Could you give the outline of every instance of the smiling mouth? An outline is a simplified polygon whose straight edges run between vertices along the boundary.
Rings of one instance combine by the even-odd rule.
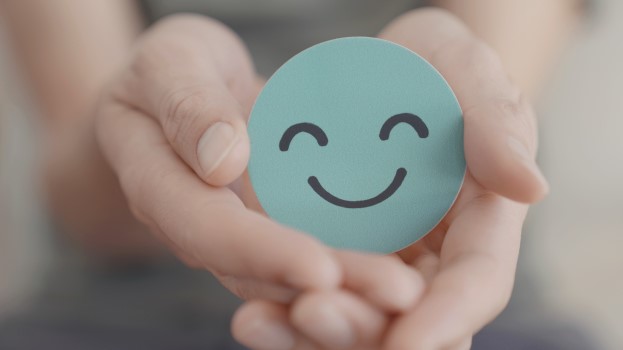
[[[352,201],[339,198],[333,195],[323,188],[318,179],[314,176],[309,177],[308,182],[312,189],[322,198],[328,202],[337,206],[351,209],[355,209],[369,207],[381,203],[393,195],[401,185],[406,176],[407,172],[405,168],[398,168],[390,185],[382,192],[375,197],[363,200]]]

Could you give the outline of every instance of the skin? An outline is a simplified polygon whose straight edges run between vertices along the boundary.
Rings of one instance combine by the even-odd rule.
[[[224,25],[204,17],[184,15],[167,18],[140,35],[136,9],[127,1],[94,0],[87,5],[79,1],[0,1],[20,61],[44,116],[45,179],[50,206],[70,235],[99,258],[114,262],[159,256],[164,246],[192,267],[212,271],[230,291],[249,301],[237,311],[231,328],[238,341],[254,349],[468,349],[472,335],[497,315],[506,305],[512,288],[522,226],[528,205],[544,197],[548,187],[534,160],[537,148],[536,123],[532,109],[503,65],[516,57],[499,49],[500,56],[477,36],[482,32],[517,33],[492,18],[496,12],[468,10],[453,1],[439,2],[463,17],[468,25],[478,23],[475,34],[459,19],[444,11],[427,9],[410,12],[390,23],[379,36],[406,46],[428,59],[448,79],[465,113],[465,147],[469,172],[458,201],[444,221],[425,239],[391,257],[332,250],[309,237],[271,221],[260,213],[244,172],[250,151],[245,121],[263,82],[257,75],[242,42]],[[547,61],[530,43],[558,44],[573,21],[572,2],[554,1],[531,25],[543,29],[522,47],[525,59],[513,61],[511,76],[520,76],[519,85],[531,93]],[[503,33],[490,40],[493,47],[508,47]],[[481,0],[478,6],[508,10],[507,5]],[[518,1],[512,6],[541,9],[540,2]],[[37,36],[32,23],[47,36]],[[216,124],[216,132],[204,136]],[[59,80],[67,86],[58,89]]]
[[[294,342],[316,344],[317,348],[344,349],[378,348],[395,349],[437,349],[465,347],[472,335],[501,312],[510,297],[517,258],[522,225],[528,206],[509,200],[503,196],[526,202],[539,199],[546,192],[546,185],[530,161],[536,152],[536,125],[534,115],[529,105],[507,78],[500,60],[494,52],[473,36],[460,21],[446,13],[436,10],[420,10],[405,15],[390,24],[379,37],[407,46],[431,62],[446,78],[455,91],[464,111],[466,156],[469,168],[464,186],[456,203],[441,224],[423,240],[397,253],[405,265],[422,274],[426,282],[426,291],[407,312],[397,316],[379,306],[375,310],[362,305],[361,296],[343,292],[310,292],[300,297],[289,307],[263,301],[251,301],[240,309],[234,320],[234,334],[244,340],[246,320],[271,314],[271,322],[291,326]],[[330,307],[337,310],[351,330],[337,329],[323,311]],[[489,166],[485,169],[475,169],[471,166],[484,158]],[[520,140],[527,150],[518,153],[512,140]],[[425,38],[407,34],[426,30],[430,33]],[[355,316],[364,312],[371,315],[365,318]],[[336,302],[348,298],[351,302]]]

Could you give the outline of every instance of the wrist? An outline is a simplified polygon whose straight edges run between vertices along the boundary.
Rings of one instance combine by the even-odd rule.
[[[91,122],[84,125],[73,124],[65,127],[50,127],[42,142],[42,186],[47,206],[52,218],[67,238],[97,257],[108,260],[112,259],[153,256],[162,254],[158,243],[149,235],[148,230],[133,217],[129,209],[116,177],[102,155],[96,142]]]

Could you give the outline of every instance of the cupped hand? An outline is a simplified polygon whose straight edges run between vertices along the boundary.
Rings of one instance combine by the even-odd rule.
[[[418,274],[406,268],[396,259],[358,254],[337,254],[311,237],[273,222],[257,211],[257,198],[241,194],[251,193],[247,176],[244,182],[241,176],[247,164],[249,149],[246,121],[252,104],[263,83],[255,73],[247,53],[239,39],[223,25],[204,17],[184,15],[168,18],[155,25],[140,39],[127,65],[112,84],[100,103],[96,127],[99,143],[114,172],[135,216],[142,222],[181,259],[193,267],[210,271],[235,294],[245,299],[255,298],[287,304],[302,290],[333,290],[343,282],[344,266],[368,266],[377,272],[369,274],[350,268],[346,284],[388,310],[405,310],[421,294],[423,283]],[[376,287],[377,280],[394,287],[401,293],[389,293]]]
[[[463,188],[453,207],[441,223],[423,239],[398,253],[401,264],[424,277],[426,288],[423,295],[413,298],[413,305],[400,312],[380,304],[365,291],[375,290],[374,294],[399,295],[401,288],[369,275],[367,288],[353,288],[348,285],[349,274],[364,267],[345,264],[341,255],[345,283],[341,289],[325,291],[308,291],[289,304],[279,304],[264,300],[249,301],[239,309],[233,321],[233,332],[239,341],[254,349],[377,349],[460,350],[469,348],[472,336],[501,312],[509,300],[514,280],[522,227],[527,211],[527,204],[537,201],[547,193],[547,184],[534,161],[537,148],[536,120],[529,104],[510,80],[499,59],[493,50],[480,41],[456,18],[441,10],[425,9],[411,12],[395,20],[379,36],[402,45],[421,55],[440,71],[457,95],[464,114],[465,130],[465,151],[468,168]],[[269,333],[253,332],[251,326],[261,322],[277,327],[290,340],[277,348]]]
[[[247,208],[234,189],[247,164],[249,153],[249,141],[246,131],[246,120],[252,103],[261,86],[244,46],[234,34],[218,22],[199,16],[183,15],[162,20],[147,31],[138,42],[127,64],[105,94],[99,106],[96,130],[100,146],[117,177],[135,216],[146,225],[181,259],[191,266],[212,272],[234,293],[244,298],[259,297],[274,301],[289,301],[298,290],[331,288],[341,282],[341,269],[329,250],[311,237],[282,226]]]

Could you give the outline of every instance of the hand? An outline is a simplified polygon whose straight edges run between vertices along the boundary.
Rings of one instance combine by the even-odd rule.
[[[513,284],[523,222],[527,211],[527,203],[535,202],[547,193],[547,185],[534,161],[537,146],[536,123],[532,109],[509,80],[496,54],[473,36],[459,20],[440,10],[425,9],[412,12],[401,17],[389,25],[379,36],[407,47],[421,55],[437,68],[453,88],[463,109],[465,124],[465,148],[468,170],[463,188],[454,206],[441,223],[425,238],[397,254],[404,265],[424,276],[427,285],[424,295],[408,310],[397,315],[378,305],[363,290],[350,288],[347,284],[340,290],[306,292],[289,305],[278,304],[263,300],[249,301],[238,310],[233,322],[233,333],[242,343],[255,349],[416,349],[420,350],[437,349],[461,350],[470,348],[472,336],[501,312],[508,302]],[[268,343],[270,337],[250,327],[261,322],[278,327],[289,340],[287,344]],[[378,278],[367,286],[379,293],[401,293]],[[346,279],[356,270],[370,271],[371,267],[349,266],[341,259]]]
[[[203,17],[191,16],[176,16],[163,21],[150,29],[138,43],[135,53],[100,104],[96,128],[101,147],[118,178],[135,216],[148,226],[176,255],[190,266],[210,271],[235,294],[243,298],[258,298],[279,302],[290,302],[300,290],[325,290],[342,284],[342,264],[335,253],[309,236],[284,227],[247,208],[257,206],[257,199],[241,193],[251,193],[247,176],[245,182],[239,177],[246,167],[249,151],[246,121],[250,108],[263,82],[255,74],[245,49],[235,35],[220,24]],[[404,267],[398,260],[353,253],[349,258],[350,265],[376,267],[378,272],[368,274],[358,270],[348,276],[347,283],[355,290],[370,294],[370,299],[389,310],[403,310],[409,307],[421,293],[423,284],[417,274]],[[400,293],[375,292],[373,283],[378,280],[395,287]],[[228,187],[223,187],[235,180],[240,180]]]
[[[323,289],[336,286],[341,280],[341,269],[329,250],[311,237],[284,227],[248,209],[233,189],[237,186],[225,187],[240,177],[246,167],[249,151],[246,121],[251,106],[261,85],[245,49],[238,38],[221,24],[203,17],[185,15],[165,19],[148,30],[139,41],[129,62],[102,100],[99,107],[96,128],[99,144],[119,181],[133,213],[181,259],[193,267],[211,271],[234,293],[244,298],[257,297],[280,302],[290,301],[298,289]]]

